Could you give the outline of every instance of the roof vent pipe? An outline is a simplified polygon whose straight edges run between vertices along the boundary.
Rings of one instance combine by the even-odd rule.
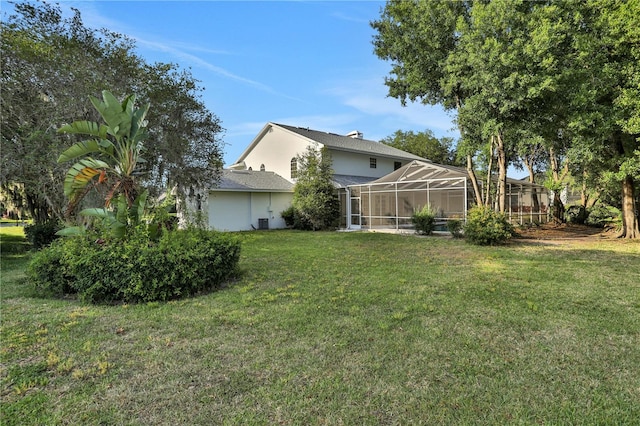
[[[363,133],[359,132],[361,131],[354,130],[354,131],[349,132],[346,136],[356,139],[363,139]]]

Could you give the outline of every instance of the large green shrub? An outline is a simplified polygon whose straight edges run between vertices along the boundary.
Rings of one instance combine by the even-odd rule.
[[[477,206],[468,211],[467,222],[464,227],[464,235],[467,242],[479,245],[494,245],[504,243],[515,234],[514,228],[509,222],[505,215],[494,211],[491,207]]]
[[[107,241],[82,237],[64,238],[38,253],[29,265],[28,276],[41,292],[55,295],[76,294],[83,300],[94,303],[164,301],[193,295],[218,288],[236,272],[240,254],[240,241],[232,235],[204,230],[193,229],[189,230],[165,232],[157,242],[151,242],[145,232],[138,232],[129,238]]]
[[[425,205],[422,209],[414,211],[411,218],[413,224],[417,233],[425,235],[429,235],[434,231],[435,225],[436,213],[430,205]]]
[[[60,297],[65,295],[78,293],[74,285],[75,277],[75,272],[78,262],[84,255],[88,255],[96,249],[96,245],[87,238],[63,238],[55,240],[50,246],[44,248],[33,256],[27,268],[27,275],[33,283],[40,294],[48,296],[55,296]]]
[[[621,225],[622,219],[620,210],[614,207],[602,204],[596,204],[587,211],[588,214],[585,223],[586,225],[596,227],[602,227],[611,226],[620,227]]]
[[[311,145],[304,154],[297,156],[297,176],[292,203],[294,214],[294,228],[299,229],[321,230],[334,229],[338,227],[340,214],[339,202],[333,181],[333,172],[331,168],[331,158],[328,150],[324,148],[317,150]]]

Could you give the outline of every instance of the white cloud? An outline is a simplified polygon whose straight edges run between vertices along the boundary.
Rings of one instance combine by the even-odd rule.
[[[387,88],[379,78],[368,78],[355,80],[343,81],[327,90],[327,93],[340,99],[340,102],[366,115],[376,117],[383,122],[397,129],[404,126],[408,126],[413,128],[430,129],[439,134],[453,134],[458,133],[454,126],[452,117],[439,106],[432,106],[415,103],[408,103],[406,107],[402,106],[399,100],[387,96]]]
[[[155,34],[140,35],[135,33],[131,28],[115,20],[110,19],[99,13],[93,1],[71,1],[63,3],[67,6],[76,8],[80,10],[83,21],[88,28],[106,28],[112,31],[126,35],[136,42],[137,46],[164,53],[175,59],[169,59],[170,63],[179,58],[181,65],[190,64],[204,69],[222,77],[273,95],[296,101],[301,100],[280,92],[269,86],[258,81],[247,78],[211,63],[194,54],[188,53],[188,51],[220,55],[232,55],[228,51],[221,49],[213,49],[190,43],[163,40],[163,37]]]

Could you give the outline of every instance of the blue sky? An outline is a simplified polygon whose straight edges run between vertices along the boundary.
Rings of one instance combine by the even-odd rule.
[[[325,1],[321,2],[289,1],[279,2],[263,1],[57,1],[65,11],[72,7],[80,9],[85,25],[92,28],[105,28],[127,35],[136,41],[139,54],[149,62],[173,62],[189,69],[204,89],[202,98],[208,109],[220,118],[225,129],[224,163],[231,165],[268,121],[342,134],[355,130],[363,132],[366,139],[379,140],[400,129],[417,131],[432,130],[436,136],[458,136],[450,116],[440,108],[414,104],[402,108],[398,99],[388,98],[384,78],[391,68],[390,64],[378,59],[373,52],[372,39],[374,32],[368,23],[379,17],[384,1]],[[2,7],[5,12],[8,4],[3,0]]]

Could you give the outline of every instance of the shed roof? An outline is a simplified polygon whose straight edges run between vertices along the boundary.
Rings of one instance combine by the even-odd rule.
[[[218,187],[211,190],[232,191],[276,192],[292,192],[294,184],[273,172],[266,171],[238,170],[223,169]]]

